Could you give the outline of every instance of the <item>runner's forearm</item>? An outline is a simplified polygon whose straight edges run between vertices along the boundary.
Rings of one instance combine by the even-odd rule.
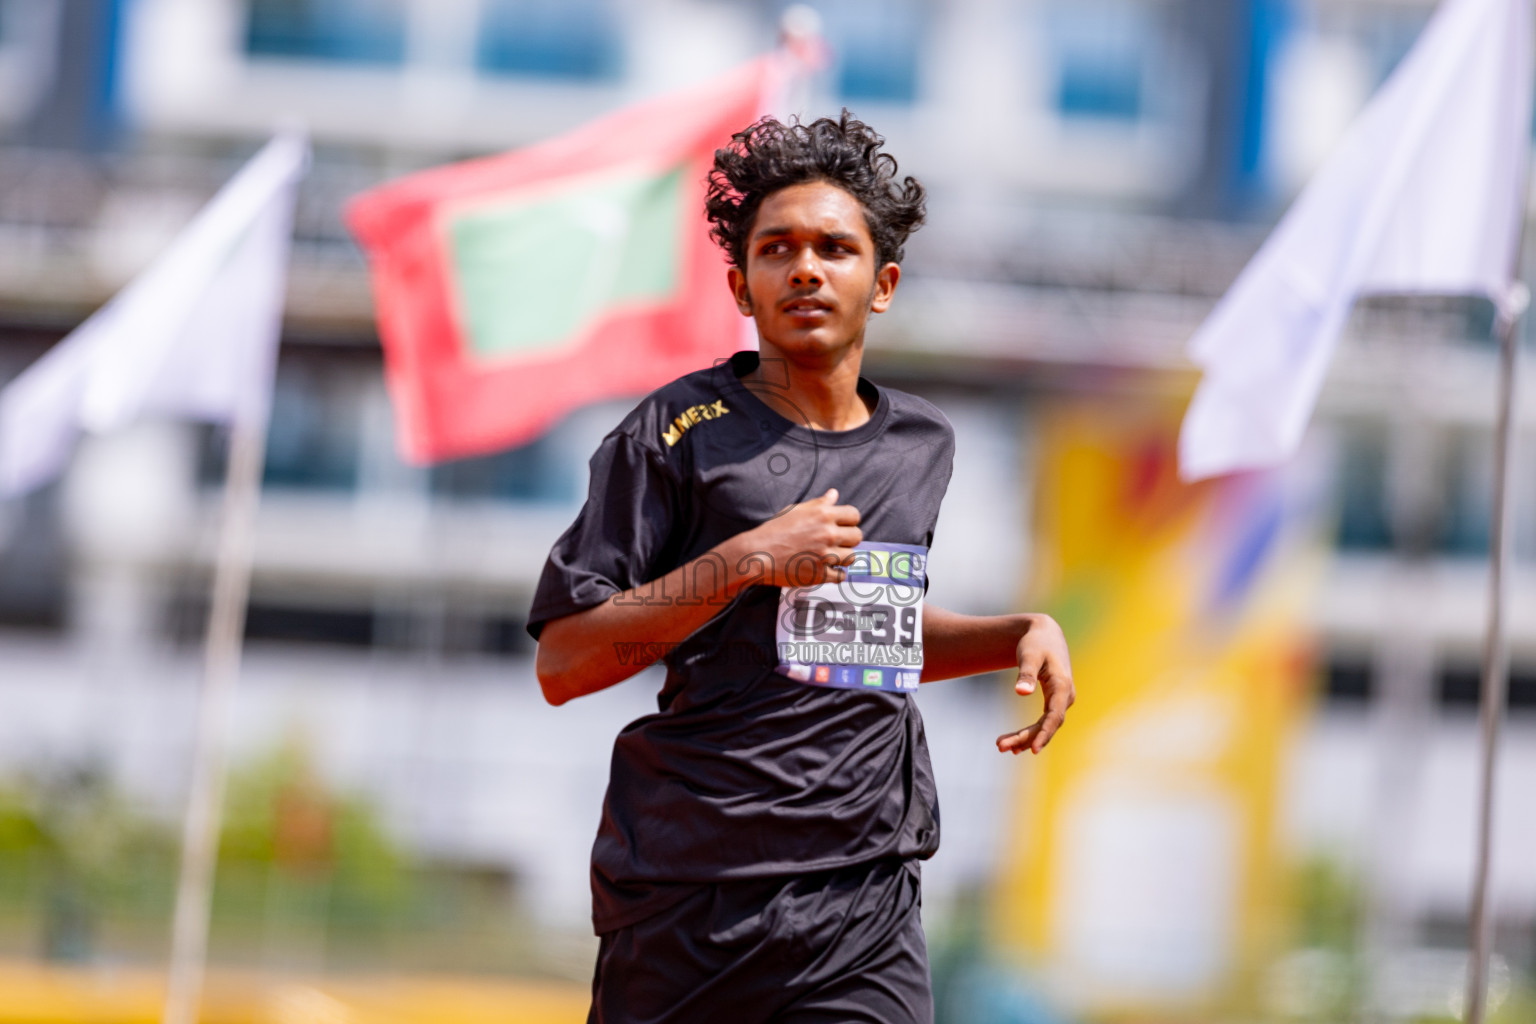
[[[605,689],[635,675],[657,659],[665,645],[680,642],[716,616],[751,579],[750,546],[740,534],[652,582],[615,595],[600,605],[548,622],[541,633],[536,658],[536,672],[546,699],[553,705]]]
[[[923,613],[923,683],[1013,668],[1018,665],[1018,643],[1040,617],[1030,613],[995,616],[974,616],[960,614],[926,603]]]

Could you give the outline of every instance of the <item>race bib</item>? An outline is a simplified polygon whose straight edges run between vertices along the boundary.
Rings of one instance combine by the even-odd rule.
[[[776,631],[779,673],[803,683],[844,688],[909,692],[918,689],[922,666],[922,611],[927,553],[926,547],[872,542],[859,545],[844,581],[809,587],[782,587]]]

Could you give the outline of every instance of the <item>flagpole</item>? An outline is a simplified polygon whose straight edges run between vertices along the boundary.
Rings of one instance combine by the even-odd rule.
[[[1495,471],[1490,548],[1489,619],[1486,627],[1480,693],[1481,754],[1476,857],[1470,915],[1471,947],[1463,1020],[1470,1024],[1483,1024],[1487,1008],[1488,973],[1493,941],[1493,922],[1489,907],[1498,746],[1507,700],[1509,660],[1505,618],[1513,540],[1509,526],[1513,511],[1513,452],[1518,426],[1518,389],[1520,326],[1530,303],[1531,293],[1523,281],[1524,252],[1527,237],[1530,194],[1530,141],[1522,136],[1518,195],[1519,233],[1512,259],[1511,286],[1498,305],[1496,323],[1500,354],[1499,388],[1495,430]],[[1527,82],[1527,90],[1536,88],[1536,82]]]
[[[197,721],[191,791],[183,831],[181,863],[175,907],[169,977],[162,1024],[196,1024],[204,980],[211,901],[225,779],[225,735],[230,704],[240,665],[251,567],[254,521],[258,505],[266,435],[259,416],[236,416],[232,429],[205,654],[205,672]]]

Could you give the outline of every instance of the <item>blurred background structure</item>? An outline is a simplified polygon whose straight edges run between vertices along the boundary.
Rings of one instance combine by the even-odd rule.
[[[615,732],[654,706],[654,673],[556,710],[541,701],[523,620],[544,556],[585,495],[585,458],[628,405],[584,408],[534,444],[499,455],[419,470],[396,458],[365,268],[339,217],[348,196],[403,172],[544,139],[629,101],[710,77],[773,45],[784,4],[770,0],[0,0],[0,381],[12,377],[133,276],[282,120],[301,117],[315,136],[315,168],[303,186],[265,478],[211,954],[239,984],[353,973],[536,979],[505,997],[578,1019],[592,958],[586,866]],[[1245,838],[1226,853],[1204,811],[1170,820],[1135,796],[1079,826],[1050,817],[1051,753],[1038,762],[998,757],[991,740],[1028,713],[995,677],[924,687],[922,701],[944,809],[944,849],[923,870],[941,1013],[974,1024],[1137,1014],[1139,1019],[1435,1019],[1459,1012],[1472,862],[1479,645],[1484,622],[1496,355],[1485,303],[1378,299],[1357,312],[1328,382],[1304,458],[1278,487],[1297,497],[1267,564],[1298,574],[1283,613],[1294,626],[1275,707],[1243,697],[1235,713],[1271,754],[1241,776]],[[933,551],[931,600],[970,613],[1043,606],[1066,622],[1110,598],[1062,583],[1060,520],[1096,513],[1069,500],[1089,476],[1061,460],[1085,436],[1124,455],[1127,502],[1154,509],[1178,412],[1194,381],[1181,347],[1429,15],[1427,0],[817,0],[834,61],[805,99],[807,114],[853,108],[931,190],[929,225],[912,241],[899,302],[873,329],[865,375],[930,398],[956,425],[960,451]],[[84,445],[64,481],[0,511],[0,1020],[40,985],[35,963],[158,969],[166,951],[177,817],[185,799],[223,443],[213,430],[158,423]],[[1496,852],[1497,1020],[1536,1016],[1536,404],[1522,419],[1511,625],[1513,668]],[[1216,728],[1151,690],[1128,734],[1151,734],[1150,749],[1200,749]],[[288,986],[273,997],[273,1020],[371,1019],[340,990]],[[1087,535],[1078,558],[1112,592],[1128,546]],[[1085,898],[1056,917],[1038,903],[1055,883]],[[1116,686],[1079,668],[1083,710]],[[1045,851],[1055,826],[1079,836],[1081,857]],[[1015,934],[988,917],[997,906],[1032,922]],[[1173,597],[1183,562],[1161,563]],[[1154,595],[1127,622],[1167,610]]]

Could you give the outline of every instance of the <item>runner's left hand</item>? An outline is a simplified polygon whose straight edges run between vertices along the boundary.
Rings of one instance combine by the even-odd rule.
[[[1038,684],[1044,699],[1044,709],[1040,718],[1028,727],[999,737],[996,743],[1000,751],[1018,754],[1027,749],[1037,754],[1045,747],[1064,722],[1066,711],[1076,702],[1067,643],[1061,628],[1049,615],[1035,615],[1017,645],[1018,675],[1015,689],[1022,697],[1032,694]]]

